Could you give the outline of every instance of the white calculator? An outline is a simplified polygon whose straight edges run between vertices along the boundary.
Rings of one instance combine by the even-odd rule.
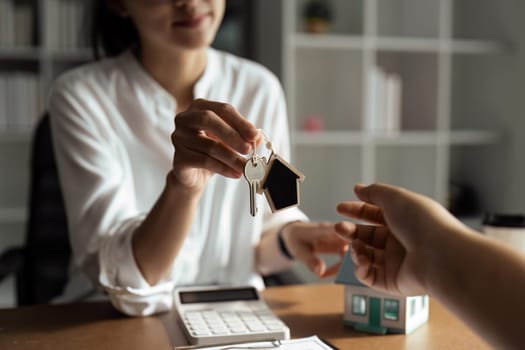
[[[222,344],[264,340],[282,340],[290,338],[290,330],[269,308],[254,287],[188,287],[175,289],[175,307],[185,333],[190,343],[194,345],[207,345]]]

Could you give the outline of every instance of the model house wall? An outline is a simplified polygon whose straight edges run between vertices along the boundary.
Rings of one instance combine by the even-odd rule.
[[[374,333],[384,334],[388,332],[399,333],[409,333],[428,321],[429,306],[428,295],[407,297],[390,295],[385,293],[374,290],[362,284],[354,275],[354,265],[348,253],[344,257],[343,263],[337,276],[336,283],[345,284],[343,321],[345,325],[352,326],[357,330]]]

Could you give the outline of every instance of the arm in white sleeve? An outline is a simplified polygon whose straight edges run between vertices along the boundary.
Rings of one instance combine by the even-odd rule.
[[[267,204],[265,207],[263,233],[261,240],[257,249],[257,267],[259,272],[264,275],[280,271],[291,267],[292,261],[283,255],[278,246],[277,233],[288,223],[296,221],[308,221],[308,218],[299,208],[295,207],[282,210],[275,213],[271,212],[270,208]],[[284,95],[282,88],[278,80],[272,75],[268,82],[269,95],[265,113],[267,114],[266,123],[262,126],[266,136],[270,139],[274,152],[286,160],[290,162],[290,139],[286,106]]]
[[[135,263],[131,247],[131,237],[135,229],[142,221],[144,215],[137,211],[132,174],[126,157],[126,153],[116,136],[108,119],[110,113],[116,113],[104,99],[84,86],[76,84],[68,84],[59,80],[51,96],[50,103],[51,127],[61,186],[66,207],[74,263],[85,271],[95,285],[100,285],[108,292],[115,307],[127,314],[136,315],[146,315],[171,309],[171,283],[164,281],[151,287],[144,279]]]

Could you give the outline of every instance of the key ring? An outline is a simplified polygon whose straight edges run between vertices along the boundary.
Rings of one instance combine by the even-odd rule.
[[[254,140],[252,147],[252,152],[251,159],[253,166],[256,166],[257,164],[257,160],[258,156],[256,152],[256,143]]]
[[[270,140],[263,130],[262,129],[258,129],[258,131],[262,134],[264,139],[266,142],[266,148],[271,152],[270,154],[270,158],[274,153],[274,152],[272,144]]]
[[[264,159],[263,157],[259,156],[256,152],[256,150],[257,146],[255,141],[254,141],[252,146],[251,161],[253,165],[253,166],[257,166],[257,161],[260,159]],[[258,129],[258,130],[262,135],[266,144],[266,148],[271,151],[270,152],[270,158],[274,153],[274,152],[272,144],[268,137],[262,129]]]

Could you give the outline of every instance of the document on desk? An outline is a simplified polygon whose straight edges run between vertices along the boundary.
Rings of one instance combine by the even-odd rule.
[[[310,337],[286,340],[261,341],[253,342],[247,342],[232,344],[226,344],[214,346],[185,346],[175,347],[175,350],[188,350],[192,349],[205,350],[244,350],[248,349],[253,350],[273,349],[284,350],[334,350],[335,348],[327,344],[317,336],[312,336]]]

